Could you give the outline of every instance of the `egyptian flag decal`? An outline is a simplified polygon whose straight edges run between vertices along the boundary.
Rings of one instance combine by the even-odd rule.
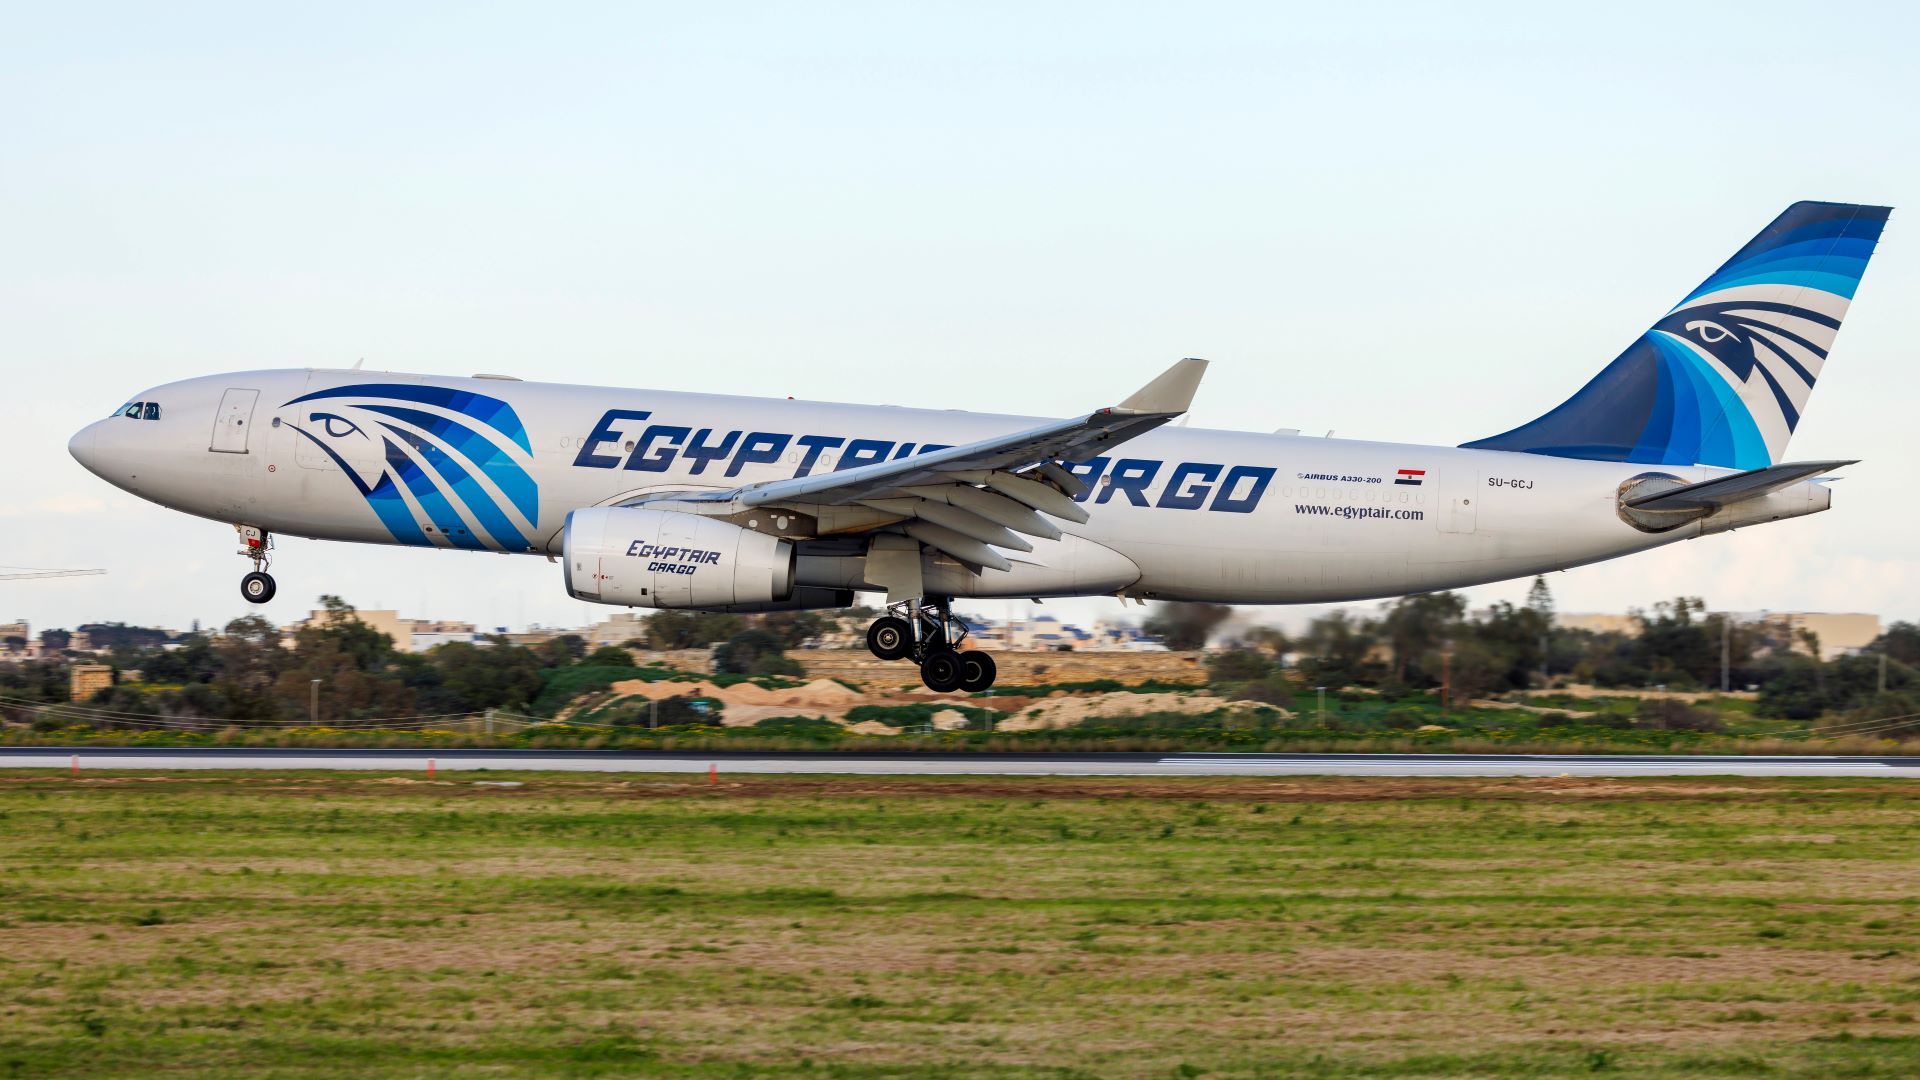
[[[1423,484],[1426,470],[1416,469],[1398,469],[1394,484],[1401,485],[1419,486]]]

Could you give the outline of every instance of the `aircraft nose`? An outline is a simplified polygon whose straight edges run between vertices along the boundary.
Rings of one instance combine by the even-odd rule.
[[[101,421],[96,421],[83,428],[70,439],[68,448],[71,456],[84,467],[98,476],[101,472],[100,454],[97,446]]]

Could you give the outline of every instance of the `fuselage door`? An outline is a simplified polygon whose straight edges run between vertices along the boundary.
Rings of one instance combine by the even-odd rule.
[[[1480,493],[1481,476],[1479,470],[1456,464],[1442,471],[1440,504],[1438,508],[1438,531],[1443,533],[1470,534],[1477,531],[1477,508],[1474,504]]]
[[[212,452],[244,454],[248,452],[248,432],[259,391],[254,389],[229,388],[224,392],[217,415],[210,446]]]

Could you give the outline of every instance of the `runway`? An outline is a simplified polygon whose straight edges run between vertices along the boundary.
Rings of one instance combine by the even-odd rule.
[[[721,773],[782,774],[1064,776],[1190,776],[1371,775],[1391,777],[1498,776],[1698,776],[1702,775],[1920,778],[1920,757],[1605,755],[1150,753],[900,754],[877,753],[584,751],[580,750],[180,749],[77,747],[0,747],[0,767],[96,770],[357,770],[395,772],[453,770],[699,773],[715,767]]]

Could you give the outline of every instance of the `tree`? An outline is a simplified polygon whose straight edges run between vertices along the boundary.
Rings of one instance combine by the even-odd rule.
[[[429,713],[476,712],[496,708],[523,712],[544,687],[542,660],[533,650],[506,642],[502,637],[484,645],[468,642],[450,642],[438,646],[427,655],[437,673],[437,684],[420,694],[420,707]]]
[[[360,720],[408,715],[416,711],[416,694],[401,676],[393,638],[361,621],[354,608],[335,595],[321,596],[322,614],[295,632],[290,662],[280,673],[273,686],[285,712],[305,716],[317,699],[321,721]]]
[[[1635,642],[1636,659],[1654,682],[1667,685],[1700,686],[1718,680],[1719,642],[1702,618],[1706,605],[1700,598],[1679,597],[1671,601],[1656,604],[1651,618],[1644,612],[1634,613],[1642,630]]]
[[[627,648],[616,646],[603,646],[594,650],[583,658],[581,662],[583,666],[596,666],[629,667],[634,666],[634,656]]]
[[[828,622],[812,610],[795,611],[766,613],[757,617],[758,627],[775,636],[788,648],[799,648],[828,630]]]
[[[1275,660],[1280,660],[1291,650],[1292,644],[1287,635],[1277,628],[1265,626],[1256,626],[1245,633],[1242,637],[1243,645],[1263,651]]]
[[[1171,651],[1188,651],[1203,648],[1214,630],[1231,615],[1231,608],[1225,605],[1198,603],[1173,602],[1158,604],[1142,625],[1146,634],[1159,638]]]
[[[1308,683],[1336,687],[1372,680],[1377,676],[1376,666],[1369,657],[1378,641],[1378,627],[1374,622],[1360,618],[1345,610],[1336,610],[1311,622],[1299,645],[1308,656],[1299,665]]]
[[[723,641],[740,632],[746,623],[739,615],[684,611],[658,611],[646,621],[648,647],[657,650],[670,650],[706,647],[717,641]]]
[[[1211,682],[1240,682],[1264,679],[1273,672],[1273,661],[1260,653],[1243,649],[1233,649],[1213,654],[1207,662]]]
[[[42,631],[39,636],[43,649],[48,652],[58,652],[63,651],[70,647],[72,635],[70,631],[63,629],[48,629]]]
[[[1869,646],[1867,651],[1887,655],[1890,660],[1911,666],[1920,666],[1920,624],[1899,620],[1890,626]]]
[[[104,651],[121,645],[133,649],[157,647],[168,640],[167,631],[157,628],[135,627],[116,622],[81,624],[78,630],[87,634],[93,650]]]
[[[1406,683],[1418,679],[1421,685],[1429,685],[1438,666],[1430,657],[1456,634],[1467,607],[1464,597],[1450,591],[1406,596],[1390,604],[1379,626],[1386,636],[1394,657],[1394,677],[1396,682]]]
[[[282,669],[288,665],[290,658],[279,646],[280,633],[272,623],[256,614],[230,621],[213,647],[218,672],[213,684],[230,705],[229,718],[240,721],[272,720],[281,717],[283,711],[272,691]]]
[[[1551,625],[1555,610],[1554,600],[1544,575],[1538,575],[1530,586],[1524,606],[1527,610],[1537,614]]]
[[[579,634],[566,634],[557,636],[534,647],[546,667],[565,667],[580,661],[587,653],[586,641]]]
[[[153,683],[209,683],[218,675],[220,668],[212,643],[202,636],[192,636],[176,649],[159,651],[145,659],[142,668],[146,681]]]
[[[747,629],[738,633],[714,650],[714,669],[719,673],[757,675],[798,675],[804,671],[799,664],[785,657],[781,640],[767,630]]]

